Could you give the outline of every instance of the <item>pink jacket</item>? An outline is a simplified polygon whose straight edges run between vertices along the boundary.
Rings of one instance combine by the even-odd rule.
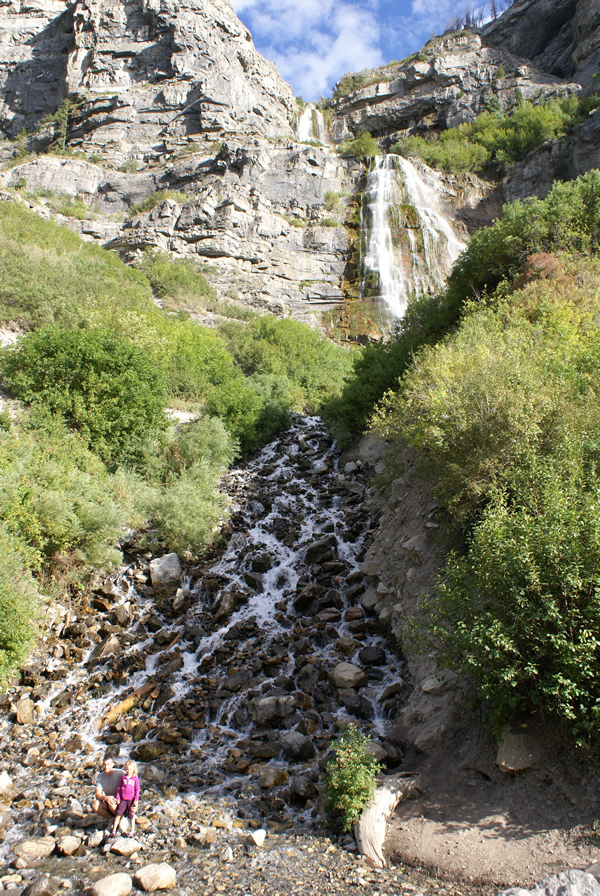
[[[116,797],[119,802],[123,800],[132,800],[137,803],[139,799],[140,787],[139,777],[136,775],[130,777],[123,775],[120,781]]]

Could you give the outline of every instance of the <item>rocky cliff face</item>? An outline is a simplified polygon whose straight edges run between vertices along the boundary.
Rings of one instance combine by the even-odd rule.
[[[24,7],[19,3],[3,4],[0,13],[0,88],[4,101],[0,116],[0,128],[11,137],[25,127],[29,131],[55,110],[67,94],[76,97],[69,144],[89,151],[138,152],[142,158],[172,138],[196,134],[259,134],[266,136],[291,133],[295,111],[292,89],[281,78],[276,68],[256,52],[250,34],[233,13],[229,0],[178,2],[171,0],[82,0],[73,4],[38,1]]]
[[[595,88],[594,77],[600,69],[600,7],[596,0],[517,0],[502,16],[483,29],[484,39],[495,46],[503,47],[518,55],[526,56],[542,69],[559,77],[575,80],[588,90]]]
[[[484,110],[491,97],[496,97],[503,109],[515,104],[519,92],[526,99],[543,97],[548,99],[579,92],[580,86],[574,82],[565,82],[532,65],[529,60],[500,48],[485,45],[480,34],[470,32],[433,39],[418,53],[401,63],[362,73],[365,85],[335,101],[334,136],[340,140],[361,130],[367,130],[392,142],[408,132],[439,131],[473,119]]]

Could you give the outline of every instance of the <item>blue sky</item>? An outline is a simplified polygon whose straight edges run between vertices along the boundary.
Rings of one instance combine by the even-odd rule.
[[[463,13],[468,5],[472,10],[483,3],[451,0],[232,0],[234,11],[251,32],[257,49],[267,58],[276,63],[282,75],[292,86],[296,94],[308,101],[330,94],[335,84],[343,74],[381,65],[395,59],[401,59],[420,48],[434,34],[441,33],[452,18]]]

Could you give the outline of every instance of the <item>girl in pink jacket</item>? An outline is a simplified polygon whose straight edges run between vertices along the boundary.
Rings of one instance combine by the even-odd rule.
[[[116,835],[121,819],[126,812],[130,821],[130,829],[127,836],[132,837],[134,833],[135,823],[135,816],[139,800],[140,790],[140,785],[139,778],[137,774],[137,764],[132,760],[128,760],[125,764],[125,774],[121,777],[116,796],[118,804],[113,824],[112,837]]]

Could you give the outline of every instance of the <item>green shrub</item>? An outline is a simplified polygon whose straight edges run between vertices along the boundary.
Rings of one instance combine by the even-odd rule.
[[[360,74],[345,74],[340,80],[336,86],[333,95],[334,99],[338,99],[351,93],[365,85],[365,77]]]
[[[324,787],[328,812],[336,822],[340,823],[344,831],[349,831],[358,820],[366,803],[374,797],[376,776],[381,767],[373,755],[366,751],[370,739],[361,734],[351,723],[341,734],[337,741],[331,745],[336,757],[328,763]]]
[[[467,556],[451,555],[437,590],[435,605],[429,604],[430,640],[441,653],[441,661],[467,675],[475,683],[495,731],[516,715],[540,713],[542,718],[554,719],[582,746],[596,737],[600,718],[600,676],[597,659],[600,642],[600,591],[597,572],[600,561],[600,523],[597,510],[600,493],[596,472],[572,454],[555,462],[533,463],[530,470],[511,484],[510,499],[504,492],[495,492],[472,536]]]
[[[61,417],[72,428],[107,462],[130,462],[138,460],[147,441],[166,427],[166,394],[163,378],[146,353],[123,338],[105,329],[67,330],[53,326],[39,329],[25,337],[17,348],[3,352],[1,367],[5,383],[14,394],[28,404],[34,403]]]
[[[129,211],[130,217],[149,212],[166,200],[170,200],[180,203],[185,202],[187,198],[184,192],[165,189],[163,190],[158,190],[151,194],[143,200],[131,206]]]
[[[338,148],[338,151],[342,157],[347,158],[353,157],[365,161],[369,160],[380,154],[381,151],[374,137],[368,131],[360,131],[355,138],[348,140],[342,142]]]
[[[131,489],[133,483],[121,474],[110,476],[101,461],[87,447],[76,434],[69,432],[65,426],[42,411],[28,415],[16,426],[7,431],[0,431],[0,517],[5,527],[27,552],[26,567],[37,572],[41,571],[50,579],[56,575],[68,579],[81,576],[83,566],[104,567],[121,558],[114,548],[124,524],[140,524],[142,518],[137,510],[143,503],[143,490],[138,489],[135,498]]]
[[[267,374],[286,377],[298,390],[298,402],[293,409],[300,410],[304,407],[318,409],[333,396],[339,394],[342,382],[351,365],[351,357],[348,351],[335,345],[303,323],[289,319],[278,319],[269,314],[244,324],[232,322],[224,324],[219,330],[227,340],[228,346],[241,370],[248,376],[255,374]]]
[[[486,103],[487,111],[479,115],[473,122],[443,131],[436,139],[417,136],[408,136],[391,147],[391,152],[406,156],[416,156],[432,167],[455,173],[466,171],[503,173],[506,167],[523,158],[533,149],[547,140],[563,136],[571,128],[585,119],[591,109],[598,104],[599,99],[592,97],[571,97],[536,103],[518,98],[515,106],[509,114],[504,114],[495,95],[491,95]]]
[[[145,253],[140,266],[147,277],[157,298],[161,299],[166,307],[173,309],[205,307],[207,301],[214,301],[216,296],[214,288],[210,285],[204,274],[195,263],[189,260],[173,259],[164,253]]]
[[[0,682],[4,683],[18,664],[25,660],[36,633],[35,624],[37,609],[41,599],[27,566],[27,556],[17,538],[9,532],[4,524],[0,523],[0,549],[2,556],[2,563],[0,567]]]

